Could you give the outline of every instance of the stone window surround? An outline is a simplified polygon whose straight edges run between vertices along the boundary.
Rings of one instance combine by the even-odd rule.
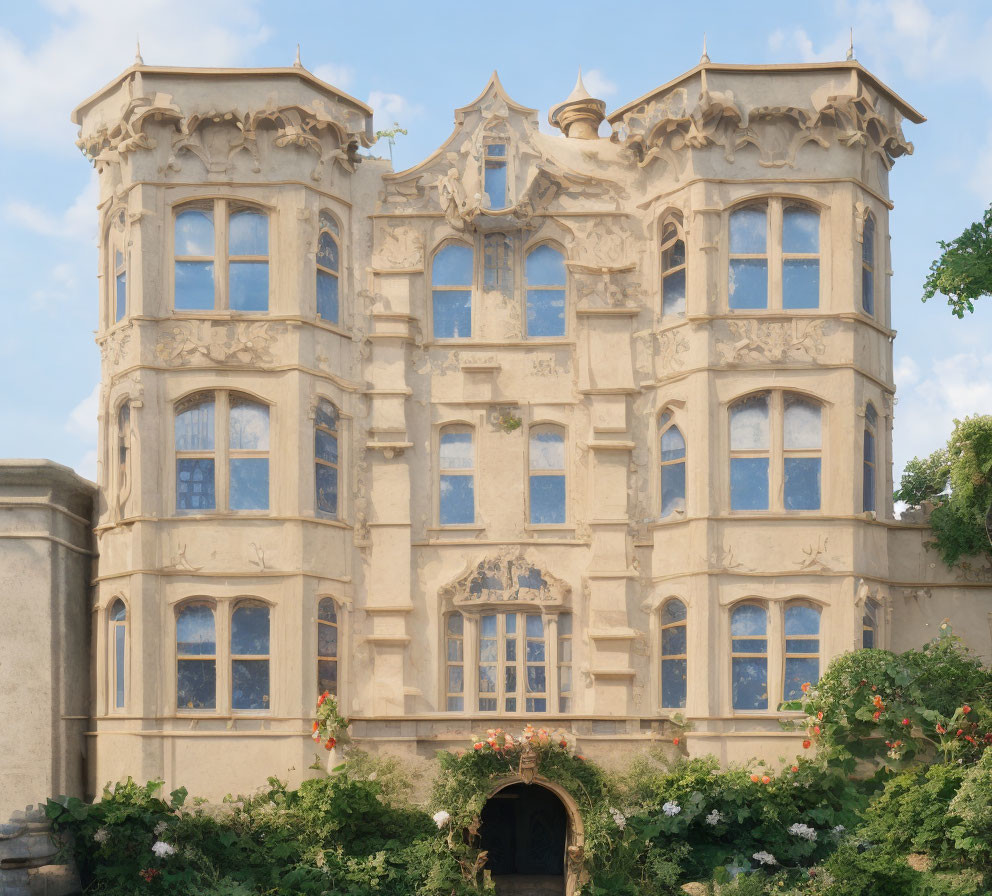
[[[657,220],[659,277],[660,301],[657,312],[659,319],[667,323],[674,323],[685,319],[688,308],[688,282],[689,273],[688,234],[683,211],[679,208],[667,207]],[[684,311],[666,314],[664,308],[665,280],[678,273],[681,269],[683,273]],[[664,253],[679,241],[683,243],[684,260],[681,265],[675,265],[667,270],[664,261]],[[666,239],[665,234],[670,223],[676,228],[676,236]]]
[[[569,274],[569,255],[564,245],[552,236],[536,236],[528,240],[518,228],[509,227],[505,230],[480,231],[472,238],[449,234],[439,239],[427,253],[428,263],[425,273],[427,286],[425,291],[427,311],[424,331],[428,336],[424,345],[459,346],[478,339],[479,299],[485,292],[485,236],[503,232],[512,242],[511,271],[513,279],[513,295],[518,302],[521,328],[519,335],[498,341],[503,344],[558,344],[575,340],[573,318],[572,278]],[[468,337],[448,338],[435,338],[433,316],[433,261],[441,250],[450,245],[458,245],[473,250],[473,278],[471,287],[472,335]],[[561,253],[565,263],[566,274],[565,287],[565,332],[563,336],[535,337],[526,335],[527,296],[526,261],[529,254],[542,245],[548,245]]]
[[[276,605],[260,595],[240,595],[229,597],[193,595],[183,598],[172,605],[167,643],[171,644],[171,666],[166,695],[166,714],[181,718],[249,718],[254,717],[267,718],[279,714],[275,710],[274,686],[280,681],[278,663],[273,647],[276,614]],[[270,646],[267,658],[269,666],[269,705],[267,709],[233,709],[231,705],[233,683],[231,641],[233,615],[238,606],[246,604],[262,604],[269,610],[269,632]],[[215,707],[203,709],[178,708],[177,703],[178,678],[177,627],[178,617],[183,610],[194,605],[206,606],[212,609],[214,620],[216,678]]]
[[[560,421],[543,417],[527,421],[524,434],[525,438],[523,455],[524,511],[524,531],[575,530],[574,511],[572,507],[573,495],[573,472],[571,468],[574,447],[569,426]],[[564,498],[565,520],[561,523],[531,523],[531,509],[530,480],[531,473],[530,442],[532,430],[539,428],[557,429],[563,437],[564,468],[561,472],[565,479],[565,493]]]
[[[879,219],[870,208],[866,208],[858,224],[858,242],[861,247],[859,251],[856,246],[855,258],[862,276],[856,279],[859,284],[858,292],[860,300],[856,302],[856,311],[881,322],[881,296],[878,286],[879,254],[880,236]],[[864,231],[868,224],[870,220],[873,227],[873,257],[869,266],[864,257],[863,249],[864,241]],[[864,274],[867,270],[870,274],[872,289],[872,311],[867,310],[864,306]]]
[[[688,436],[688,415],[683,401],[667,401],[653,417],[653,431],[651,435],[652,462],[651,467],[651,521],[658,523],[681,522],[689,517],[689,484],[692,480],[690,475],[692,468],[690,457],[690,444]],[[666,516],[661,517],[661,451],[660,442],[663,432],[673,426],[677,427],[686,443],[686,452],[683,461],[685,465],[685,492],[684,496],[685,508],[681,511],[675,511]],[[664,424],[660,422],[665,412],[671,414],[671,419]]]
[[[436,529],[443,532],[456,532],[460,530],[485,531],[485,526],[480,523],[479,496],[479,448],[478,439],[480,427],[465,417],[442,421],[433,428],[432,439],[433,443],[431,455],[435,472],[433,478],[433,517]],[[471,477],[473,482],[473,521],[468,523],[455,523],[445,524],[441,522],[441,476],[446,473],[463,474]],[[467,430],[471,436],[473,463],[471,468],[447,470],[442,469],[440,459],[441,437],[449,430],[456,432]]]
[[[130,702],[131,666],[131,646],[133,639],[132,629],[131,606],[125,595],[119,592],[112,595],[103,611],[107,632],[107,654],[105,699],[106,703],[106,714],[126,714]],[[123,706],[116,706],[116,679],[117,669],[115,636],[118,625],[123,625],[125,631],[124,638],[124,659],[123,663],[124,693]],[[124,605],[125,617],[123,623],[113,620],[113,611],[118,601]]]
[[[314,504],[309,512],[317,519],[333,521],[348,524],[351,518],[350,514],[353,496],[349,478],[350,468],[349,462],[350,458],[349,447],[351,443],[352,427],[352,416],[346,413],[343,408],[342,396],[333,396],[324,391],[313,393],[307,417],[311,425],[311,437],[309,441],[303,439],[304,451],[310,451],[303,459],[303,465],[312,469],[314,480],[310,482],[309,495]],[[338,464],[338,501],[337,514],[333,518],[317,509],[316,494],[316,464],[313,455],[313,442],[317,407],[322,400],[334,406],[337,414]],[[276,404],[266,401],[269,407],[270,417],[270,446],[278,443],[275,437]],[[272,495],[276,491],[271,460],[272,452],[270,447],[270,510],[272,506]]]
[[[131,308],[130,257],[129,246],[131,235],[125,206],[118,206],[113,209],[108,217],[105,261],[106,273],[106,331],[118,325],[126,325],[126,320],[132,312]],[[117,251],[122,254],[126,296],[124,313],[119,319],[116,314],[117,300],[117,275],[122,271],[116,260]]]

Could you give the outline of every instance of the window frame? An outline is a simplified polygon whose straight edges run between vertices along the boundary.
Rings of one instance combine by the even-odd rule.
[[[341,606],[338,600],[330,595],[318,595],[316,599],[316,609],[315,626],[316,642],[315,648],[316,660],[316,680],[317,696],[323,693],[323,681],[321,677],[320,666],[321,662],[333,662],[335,675],[336,686],[334,690],[326,689],[338,699],[341,706],[340,695],[342,680],[341,672],[342,636],[342,617]],[[321,641],[320,634],[322,625],[335,630],[335,640],[336,652],[334,656],[322,654],[320,648]],[[324,604],[329,604],[334,617],[333,621],[321,618],[322,608]]]
[[[868,210],[865,214],[862,223],[860,241],[862,245],[861,256],[861,301],[859,310],[873,319],[877,319],[878,301],[877,277],[878,233],[877,219],[872,211]],[[871,291],[866,305],[865,283],[870,284]],[[866,243],[870,232],[871,237],[869,250]]]
[[[878,506],[878,433],[879,417],[873,403],[869,401],[865,404],[862,449],[862,512],[869,512],[877,514]],[[871,460],[868,456],[869,439],[871,448]],[[869,474],[871,482],[869,489]]]
[[[678,710],[685,709],[688,701],[688,632],[689,610],[688,603],[680,597],[672,595],[664,599],[657,609],[658,629],[657,640],[659,660],[658,675],[658,697],[661,711]],[[679,705],[670,704],[666,703],[665,690],[665,662],[681,661],[685,663],[686,677],[683,702]],[[664,632],[683,627],[685,631],[685,652],[681,654],[666,654],[664,647]],[[674,602],[680,604],[684,613],[683,618],[669,622],[665,622],[665,611]]]
[[[474,338],[477,325],[477,304],[480,260],[476,240],[470,243],[462,239],[448,238],[441,241],[433,250],[430,256],[430,264],[428,274],[429,323],[430,341],[437,344],[458,345]],[[463,336],[436,336],[435,296],[436,292],[465,292],[469,292],[470,333]],[[436,284],[434,274],[435,265],[440,254],[449,247],[459,247],[467,249],[472,253],[472,275],[469,284]]]
[[[228,671],[228,688],[229,710],[232,715],[240,716],[245,715],[270,714],[272,709],[272,694],[274,679],[272,665],[272,605],[256,597],[239,597],[229,601],[227,652],[226,663]],[[234,707],[234,688],[235,684],[234,665],[237,662],[265,663],[269,694],[266,707]],[[234,654],[234,623],[237,612],[244,608],[258,608],[266,610],[268,652],[255,654]]]
[[[478,454],[476,442],[476,427],[465,420],[453,420],[441,424],[437,429],[437,445],[435,455],[437,460],[435,482],[436,499],[435,504],[435,518],[440,529],[453,529],[474,528],[478,527],[478,505],[476,487]],[[447,523],[443,522],[443,504],[442,483],[445,476],[456,476],[470,479],[472,488],[472,521]],[[459,467],[445,467],[442,452],[444,436],[448,434],[466,434],[470,435],[471,455],[471,466],[467,468]]]
[[[732,714],[766,714],[773,711],[771,707],[772,682],[771,678],[772,664],[771,648],[774,643],[770,607],[767,601],[749,597],[738,601],[728,607],[728,632],[730,640],[729,666],[730,674],[729,704]],[[765,707],[740,708],[735,705],[734,698],[735,677],[733,672],[734,662],[736,658],[749,659],[765,659]],[[755,606],[763,611],[765,624],[764,634],[754,635],[734,635],[733,630],[734,613],[744,606]],[[734,641],[761,641],[765,642],[764,651],[738,651],[734,646]]]
[[[569,430],[565,425],[549,420],[539,420],[529,424],[527,428],[526,455],[526,464],[525,525],[525,529],[564,529],[571,528],[570,502],[569,447]],[[542,523],[533,521],[532,510],[532,480],[533,476],[542,477],[563,477],[563,518],[561,522]],[[563,464],[561,469],[534,469],[531,451],[531,441],[535,431],[557,431],[562,440]]]
[[[521,272],[519,278],[515,278],[518,283],[522,279],[522,284],[519,288],[522,299],[521,318],[521,339],[530,342],[558,341],[569,338],[570,303],[569,297],[568,257],[564,247],[555,240],[545,238],[531,244],[520,246],[519,263],[513,266]],[[561,334],[545,335],[531,335],[528,331],[528,313],[530,306],[531,292],[561,292],[563,296],[562,329]],[[545,247],[550,248],[561,256],[563,271],[563,281],[560,285],[542,284],[531,285],[527,273],[527,264],[532,254]],[[510,235],[512,243],[519,242]]]
[[[658,255],[660,271],[659,281],[660,285],[660,318],[666,322],[684,320],[688,312],[688,254],[683,215],[680,211],[672,209],[665,212],[659,222],[659,232]],[[665,312],[665,280],[683,273],[683,311]],[[674,249],[678,242],[682,242],[683,262],[666,268],[666,253]],[[665,233],[668,226],[675,227],[675,235],[667,239]]]
[[[466,712],[465,702],[468,695],[466,668],[466,637],[467,621],[465,615],[456,609],[444,614],[443,631],[444,651],[442,692],[445,698],[445,712]],[[461,691],[456,691],[451,688],[452,674],[453,669],[461,669]],[[457,617],[462,626],[460,632],[453,630],[452,623]],[[460,656],[451,658],[451,645],[457,646]],[[453,706],[452,703],[460,701],[461,706]]]
[[[106,611],[108,627],[108,697],[107,703],[109,713],[126,713],[129,703],[130,675],[128,674],[130,645],[131,638],[128,633],[129,607],[122,595],[116,594],[111,599]],[[118,603],[123,611],[123,618],[117,619],[115,615]],[[118,657],[117,641],[119,635],[124,640]],[[121,702],[117,702],[118,678],[121,684]]]
[[[483,196],[489,198],[485,210],[493,212],[501,212],[512,207],[511,196],[510,161],[510,142],[508,138],[502,135],[494,134],[488,134],[483,139],[481,182]],[[494,204],[493,198],[488,189],[488,173],[490,169],[502,168],[504,173],[504,193],[502,204]],[[490,147],[501,146],[504,153],[491,153]]]
[[[315,296],[314,313],[317,321],[331,326],[338,327],[342,326],[342,280],[341,273],[343,257],[343,248],[341,236],[341,225],[339,219],[334,213],[326,209],[321,209],[318,213],[318,221],[317,240],[315,250]],[[319,282],[322,274],[334,278],[337,285],[337,318],[333,320],[322,316],[320,312],[320,295]],[[337,248],[337,271],[333,270],[320,263],[320,242],[325,233],[329,235]],[[325,225],[325,217],[329,221],[331,226]]]
[[[208,316],[213,315],[236,316],[268,315],[272,311],[273,287],[273,225],[276,209],[261,202],[228,196],[212,197],[188,197],[172,205],[172,223],[169,247],[171,251],[171,269],[170,315]],[[181,262],[213,263],[214,304],[209,308],[176,308],[176,265]],[[265,309],[232,309],[230,302],[230,266],[232,261],[236,263],[266,263],[268,282]],[[213,224],[214,250],[212,256],[178,255],[176,249],[176,223],[183,212],[192,210],[209,211]],[[235,255],[230,252],[230,220],[232,215],[242,211],[250,211],[264,215],[267,220],[267,255]]]
[[[688,443],[679,421],[679,416],[673,407],[665,406],[656,417],[656,434],[655,443],[658,452],[656,465],[657,483],[657,499],[654,504],[658,508],[657,521],[685,520],[688,516],[687,499],[688,471]],[[664,506],[664,468],[683,465],[682,497],[683,508],[674,508],[667,514],[663,514]],[[664,460],[662,448],[662,437],[674,427],[683,441],[683,455],[679,458]]]
[[[173,606],[172,634],[173,670],[172,682],[173,692],[172,706],[177,716],[225,715],[222,703],[222,644],[217,601],[198,596],[182,600]],[[179,674],[180,662],[185,661],[212,661],[214,665],[214,691],[212,707],[179,706]],[[213,654],[179,654],[179,619],[184,612],[195,607],[204,607],[210,610],[213,625],[214,649]]]
[[[342,481],[343,461],[342,415],[339,407],[331,400],[319,395],[313,408],[313,429],[314,513],[316,517],[340,521],[344,518]],[[335,470],[337,475],[337,489],[334,512],[321,508],[318,493],[318,481],[317,470],[320,466]],[[323,432],[335,438],[337,453],[337,464],[320,458],[317,451],[317,432]],[[324,405],[332,409],[335,419],[335,429],[331,429],[325,424],[318,422],[318,415]]]
[[[780,703],[801,698],[801,692],[793,696],[786,697],[788,663],[789,659],[817,659],[817,672],[816,681],[811,681],[815,686],[823,672],[822,644],[823,638],[823,607],[818,603],[805,598],[798,597],[789,599],[781,603],[782,623],[781,650],[781,679],[782,691]],[[805,608],[814,610],[817,615],[817,632],[813,633],[788,634],[788,613],[791,608]],[[817,649],[815,653],[799,651],[790,653],[788,642],[792,640],[817,640]]]

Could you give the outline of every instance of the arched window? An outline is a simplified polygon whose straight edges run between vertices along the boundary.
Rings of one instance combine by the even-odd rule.
[[[782,308],[787,309],[816,309],[819,305],[819,213],[810,207],[796,204],[787,204],[782,211]]]
[[[327,212],[321,212],[319,218],[319,231],[316,261],[317,265],[316,281],[317,317],[335,324],[339,322],[339,279],[340,259],[339,228],[334,218]]]
[[[769,474],[770,454],[769,393],[759,393],[740,400],[730,408],[730,464],[731,510],[766,510],[769,505]]]
[[[113,661],[112,665],[114,688],[114,700],[113,705],[116,710],[125,708],[126,632],[126,608],[124,602],[118,598],[113,603],[110,610],[111,632],[111,639],[113,654]]]
[[[177,617],[177,708],[182,709],[216,709],[216,643],[214,613],[210,606],[199,604],[183,606]]]
[[[506,208],[508,203],[507,152],[507,143],[496,140],[491,141],[487,140],[484,145],[484,188],[488,201],[488,208],[495,210]]]
[[[564,255],[554,247],[545,244],[537,247],[529,253],[526,260],[527,296],[526,319],[526,331],[528,338],[559,337],[565,335],[565,287],[566,281]]]
[[[338,668],[339,658],[339,629],[336,602],[331,598],[327,597],[320,600],[318,606],[317,633],[317,687],[319,695],[326,692],[337,696],[339,680]]]
[[[269,607],[255,603],[240,603],[234,610],[231,620],[231,671],[232,693],[231,707],[235,710],[266,710],[270,708],[269,642]]]
[[[122,498],[128,494],[130,490],[129,461],[131,429],[130,418],[130,402],[125,400],[119,408],[117,418],[117,448],[118,476],[117,483],[118,495]]]
[[[318,513],[337,518],[339,489],[340,467],[338,432],[339,418],[337,408],[328,401],[321,399],[318,403],[315,414],[315,505]]]
[[[877,604],[873,601],[869,599],[866,603],[862,623],[862,648],[875,648],[878,644]]]
[[[464,619],[461,613],[454,612],[447,615],[446,623],[445,642],[446,653],[445,676],[446,686],[446,710],[451,711],[464,711]]]
[[[572,665],[573,661],[572,646],[572,617],[570,613],[561,613],[557,618],[558,652],[559,712],[568,713],[572,711]]]
[[[659,417],[660,445],[660,488],[661,502],[660,517],[665,518],[676,512],[685,512],[685,499],[686,473],[685,469],[686,443],[680,430],[673,422],[671,412],[666,411]]]
[[[863,511],[876,511],[876,445],[877,413],[870,402],[865,409],[865,424],[863,440]]]
[[[685,604],[677,598],[671,598],[662,606],[661,619],[661,646],[662,708],[684,708],[686,704],[687,680],[687,634],[686,625],[687,613]]]
[[[446,426],[440,433],[439,460],[439,519],[441,525],[472,524],[475,519],[473,430],[468,425]]]
[[[127,312],[127,256],[125,247],[126,221],[126,214],[122,209],[116,217],[113,227],[116,232],[112,238],[113,254],[113,262],[112,281],[114,285],[114,322],[121,321]]]
[[[176,406],[175,425],[176,478],[177,511],[201,512],[216,509],[215,481],[215,440],[214,435],[215,401],[212,393],[199,393],[184,400]]]
[[[472,336],[472,292],[474,257],[472,248],[459,244],[447,244],[435,253],[432,264],[433,334],[435,339],[466,339]]]
[[[767,613],[763,606],[748,603],[736,606],[731,613],[732,704],[735,710],[768,710],[768,664]]]
[[[663,221],[661,230],[662,312],[663,317],[684,317],[686,309],[686,246],[681,215],[673,212]]]
[[[818,404],[797,395],[786,394],[784,398],[784,509],[789,510],[819,510],[821,501],[821,410]]]
[[[738,208],[731,213],[729,224],[729,250],[730,254],[728,295],[730,309],[760,309],[768,307],[768,238],[767,211],[764,205]]]
[[[560,427],[549,425],[531,427],[529,439],[529,520],[532,525],[561,524],[566,523],[565,433]]]
[[[212,201],[183,205],[176,213],[174,231],[175,272],[174,305],[176,310],[230,310],[248,312],[267,311],[269,296],[268,215],[262,210],[218,199]],[[217,221],[226,223],[227,241],[218,238]]]
[[[783,690],[783,700],[788,701],[800,699],[802,693],[802,685],[807,682],[816,684],[819,677],[819,647],[820,609],[807,604],[790,604],[785,607],[784,620],[785,650],[785,674]]]
[[[264,405],[242,396],[231,394],[229,409],[229,463],[230,467],[229,492],[229,506],[231,510],[263,510],[269,507],[269,408]]]
[[[870,212],[864,219],[862,242],[862,300],[863,310],[870,315],[874,315],[875,271],[875,218]]]
[[[514,289],[513,263],[514,243],[510,236],[504,232],[486,233],[483,238],[483,289],[488,290],[496,290],[507,296],[512,296]]]

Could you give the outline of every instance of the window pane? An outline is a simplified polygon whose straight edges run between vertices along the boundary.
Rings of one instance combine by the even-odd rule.
[[[733,212],[730,217],[730,254],[765,254],[767,236],[766,213],[764,209],[756,208],[744,208]]]
[[[545,662],[545,646],[544,641],[528,640],[526,650],[526,659],[528,663]]]
[[[240,311],[264,311],[268,309],[269,275],[268,262],[233,262],[229,262],[229,291],[230,309]]]
[[[685,264],[685,244],[683,240],[678,239],[668,248],[663,251],[662,256],[662,267],[663,271],[668,271],[674,268]],[[667,227],[665,242],[670,237],[667,233]]]
[[[686,273],[684,269],[668,275],[663,278],[663,316],[678,315],[684,315],[686,308]]]
[[[755,638],[736,638],[731,640],[731,648],[733,653],[748,654],[763,654],[767,653],[767,639],[763,638]]]
[[[317,271],[317,313],[320,318],[333,323],[337,323],[339,319],[339,299],[338,294],[339,286],[337,277],[322,271]]]
[[[505,669],[505,684],[504,691],[507,693],[515,693],[517,690],[517,670],[515,666],[510,666]]]
[[[865,412],[865,419],[867,425],[873,428],[877,425],[877,413],[873,405],[870,403],[866,405]]]
[[[680,431],[677,427],[671,427],[662,434],[661,441],[661,457],[662,461],[670,461],[679,459],[685,457],[685,441]]]
[[[802,639],[786,638],[786,654],[807,654],[819,652],[819,639]]]
[[[495,637],[497,630],[497,617],[494,615],[483,615],[481,621],[481,632],[484,636]]]
[[[675,599],[667,601],[662,609],[661,619],[662,625],[685,620],[687,617],[687,612],[686,605],[680,600]]]
[[[125,316],[126,310],[126,272],[122,272],[116,276],[116,301],[115,320],[119,321]]]
[[[738,636],[749,636],[766,635],[767,618],[765,609],[755,604],[744,604],[734,609],[731,618],[731,634]]]
[[[565,335],[565,290],[555,290],[542,289],[527,291],[527,335],[534,337],[552,337]]]
[[[559,641],[559,663],[570,663],[572,660],[572,644],[571,640],[567,638]]]
[[[326,624],[320,624],[318,627],[318,655],[322,657],[336,657],[338,654],[338,635],[336,625]]]
[[[459,290],[441,291],[435,290],[433,294],[433,330],[435,338],[467,338],[471,336],[471,290]]]
[[[821,446],[821,410],[818,404],[787,395],[785,402],[784,421],[784,446],[786,450],[819,450]]]
[[[468,431],[446,431],[441,434],[440,445],[440,467],[447,470],[458,469],[469,469],[473,468],[472,433]]]
[[[785,675],[783,691],[784,700],[798,700],[802,695],[801,687],[806,681],[816,685],[819,675],[819,658],[805,658],[787,657],[785,663]]]
[[[471,286],[473,281],[473,250],[467,246],[457,245],[448,245],[441,249],[434,257],[432,268],[432,281],[434,285],[451,286]]]
[[[504,233],[485,234],[483,255],[484,267],[484,277],[483,281],[485,289],[500,290],[509,295],[514,287],[511,263],[513,247],[510,237]]]
[[[177,478],[176,485],[178,510],[215,510],[214,460],[206,458],[177,458]]]
[[[184,262],[176,261],[175,266],[175,310],[209,310],[214,308],[214,291],[213,262]]]
[[[177,654],[182,655],[215,655],[215,633],[213,609],[207,606],[191,606],[183,609],[177,619]]]
[[[874,272],[864,267],[862,270],[862,295],[863,309],[869,314],[874,314]]]
[[[440,521],[442,525],[465,524],[474,523],[474,477],[470,475],[440,475]]]
[[[530,480],[530,524],[559,524],[566,522],[565,505],[565,477],[551,475],[535,476],[531,475]]]
[[[461,662],[464,657],[464,648],[463,641],[459,638],[452,637],[447,639],[447,660],[450,662]]]
[[[319,240],[316,260],[318,265],[332,271],[337,272],[339,265],[339,252],[337,243],[330,233],[321,233]]]
[[[526,698],[526,712],[543,713],[547,712],[547,699],[542,697],[543,698]],[[509,706],[507,711],[511,711]]]
[[[532,665],[527,667],[527,676],[526,689],[528,693],[544,693],[546,690],[546,671],[544,666],[534,666]]]
[[[230,256],[249,255],[268,255],[268,218],[266,214],[251,210],[242,210],[231,213],[229,220],[229,252]]]
[[[506,633],[511,636],[511,638],[505,641],[504,645],[505,651],[505,660],[508,662],[516,662],[517,657],[516,654],[516,649],[517,643],[510,632]]]
[[[763,259],[731,259],[729,269],[728,293],[729,297],[729,308],[734,309],[759,309],[766,308],[768,303],[768,280],[767,261]]]
[[[864,628],[863,632],[862,647],[865,648],[874,648],[875,644],[875,634],[873,628]]]
[[[816,309],[819,304],[819,261],[811,259],[785,259],[783,263],[783,309]]]
[[[210,399],[187,405],[175,417],[175,447],[177,451],[206,451],[214,449],[214,401]]]
[[[564,286],[566,281],[565,266],[565,260],[562,253],[550,245],[541,245],[528,254],[526,261],[526,274],[528,286]]]
[[[767,658],[733,658],[732,663],[733,686],[732,691],[733,708],[739,710],[763,710],[768,708],[767,679]]]
[[[463,711],[464,707],[464,697],[447,697],[447,711]],[[482,701],[480,701],[480,709],[486,710],[488,708],[482,706]]]
[[[464,682],[463,667],[459,665],[448,666],[447,673],[448,671],[447,690],[451,693],[461,693],[464,688]]]
[[[516,633],[516,627],[517,613],[507,613],[504,618],[505,631],[509,635]]]
[[[820,619],[820,611],[814,607],[794,604],[787,607],[785,611],[784,622],[785,635],[814,635],[819,633]]]
[[[685,462],[665,465],[661,470],[661,518],[666,517],[677,511],[685,511]]]
[[[328,230],[336,235],[340,234],[338,223],[331,213],[324,211],[319,214],[319,228],[322,230]]]
[[[684,659],[662,660],[662,706],[666,708],[684,708],[686,704],[687,672],[687,661]]]
[[[483,712],[496,712],[497,708],[497,700],[494,698],[484,698],[480,697],[479,702],[479,710]],[[514,707],[510,706],[511,701],[507,699],[507,711],[514,711]],[[459,710],[461,707],[459,704]],[[461,702],[459,698],[459,703]]]
[[[113,621],[126,621],[126,608],[123,602],[118,598],[113,605],[111,610],[110,619]]]
[[[178,660],[177,665],[177,709],[214,709],[216,705],[216,662],[212,660]]]
[[[338,421],[338,412],[335,406],[326,400],[319,400],[316,410],[315,420],[316,426],[320,426],[336,432]]]
[[[820,506],[820,474],[821,462],[819,458],[786,458],[784,462],[785,476],[784,505],[786,510],[818,510]]]
[[[491,666],[480,666],[479,671],[479,689],[480,693],[496,693],[495,667]],[[480,709],[482,707],[480,700]]]
[[[731,450],[769,450],[769,415],[767,395],[754,395],[737,403],[730,409],[730,436]]]
[[[863,263],[874,268],[875,221],[873,216],[869,214],[864,221],[863,233],[862,252]]]
[[[572,633],[572,617],[570,613],[563,613],[558,616],[558,633],[560,636],[569,635]]]
[[[269,409],[265,405],[232,396],[230,402],[230,420],[229,424],[230,440],[229,445],[232,450],[269,450]]]
[[[125,674],[125,625],[116,625],[114,629],[115,647],[115,708],[124,708]]]
[[[337,623],[337,613],[334,600],[330,598],[323,598],[318,605],[318,619],[322,621],[333,623]]]
[[[507,166],[505,162],[495,161],[487,161],[485,165],[485,191],[488,195],[489,199],[488,207],[492,209],[501,209],[506,207]]]
[[[868,463],[863,464],[863,511],[874,511],[876,508],[875,495],[875,478],[874,467]]]
[[[495,143],[493,144],[486,144],[485,151],[486,155],[490,157],[506,157],[506,145],[501,143]]]
[[[232,665],[232,708],[236,710],[269,710],[269,660],[233,660]]]
[[[783,210],[783,252],[790,253],[817,254],[819,250],[819,213],[811,209],[793,206]]]
[[[686,653],[686,630],[685,626],[674,626],[671,628],[663,629],[662,634],[662,651],[663,655],[680,655]]]
[[[212,212],[202,209],[189,209],[179,213],[176,217],[175,224],[175,256],[189,256],[214,257],[214,231],[212,217]]]
[[[332,464],[337,464],[338,460],[338,438],[332,433],[330,433],[323,429],[315,429],[315,456],[319,459]]]
[[[731,458],[731,510],[767,510],[769,502],[769,462],[767,458]]]
[[[530,465],[530,470],[563,470],[565,465],[564,458],[564,438],[561,433],[553,430],[532,430],[529,439]]]
[[[495,639],[489,638],[480,639],[480,660],[485,663],[495,663],[498,659],[497,643]]]
[[[235,510],[268,510],[269,480],[268,458],[230,458],[230,509]]]
[[[544,638],[543,618],[539,615],[529,613],[526,617],[526,636],[529,638]]]
[[[332,694],[337,694],[338,684],[338,677],[337,672],[338,663],[334,660],[318,660],[318,692],[322,693],[326,691]]]
[[[569,693],[572,689],[572,671],[570,667],[566,665],[561,667],[559,671],[560,683],[560,691],[563,693]],[[563,709],[560,711],[568,711],[567,709]]]
[[[266,606],[239,606],[232,615],[231,650],[232,655],[265,655],[269,653],[269,610]]]
[[[454,635],[462,635],[464,630],[464,619],[460,613],[453,613],[448,616],[447,623],[447,633]]]
[[[338,469],[321,464],[316,464],[316,497],[318,510],[332,515],[337,513],[338,487]]]

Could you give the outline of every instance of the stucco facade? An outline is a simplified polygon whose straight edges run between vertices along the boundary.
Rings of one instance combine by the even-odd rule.
[[[927,640],[943,617],[987,660],[991,655],[989,568],[944,569],[923,547],[926,526],[894,521],[890,497],[893,395],[888,170],[910,147],[900,125],[924,119],[857,63],[728,67],[707,61],[609,116],[610,137],[597,137],[605,109],[580,86],[550,114],[554,137],[492,77],[478,98],[455,112],[455,131],[433,156],[403,173],[360,153],[372,136],[372,110],[301,69],[203,70],[134,66],[75,110],[81,147],[100,173],[100,483],[92,612],[93,681],[88,753],[90,787],[131,774],[213,797],[260,784],[270,773],[298,780],[312,762],[311,711],[321,685],[334,684],[356,742],[367,749],[429,754],[486,728],[538,722],[572,730],[585,754],[610,760],[671,738],[676,713],[691,723],[681,748],[731,759],[795,754],[799,741],[780,729],[777,704],[832,657],[870,641],[900,650]]]

